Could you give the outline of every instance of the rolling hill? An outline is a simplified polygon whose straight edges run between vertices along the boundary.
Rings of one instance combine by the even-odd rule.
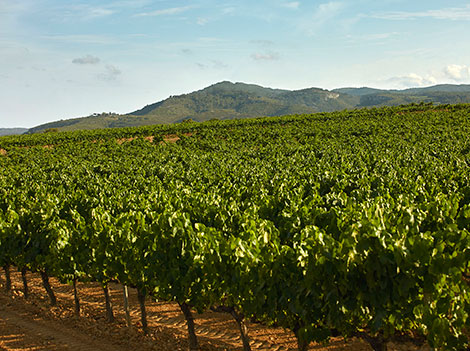
[[[424,88],[415,88],[403,90],[383,90],[364,87],[360,88],[343,88],[330,91],[318,88],[311,88],[293,91],[287,90],[267,88],[257,85],[224,81],[195,92],[172,97],[146,106],[136,111],[123,115],[108,113],[96,114],[86,117],[63,120],[44,124],[30,129],[28,133],[42,132],[49,129],[56,129],[62,131],[84,129],[109,128],[175,123],[190,119],[199,122],[215,119],[228,119],[321,112],[368,107],[374,107],[424,102],[432,102],[436,104],[461,103],[470,103],[470,85],[440,85]]]
[[[0,128],[0,136],[15,135],[22,134],[28,131],[28,129],[26,128]]]

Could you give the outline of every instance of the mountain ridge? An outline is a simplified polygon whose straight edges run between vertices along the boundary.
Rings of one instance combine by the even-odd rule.
[[[0,128],[0,136],[16,135],[25,133],[29,130],[26,128]]]
[[[436,104],[459,103],[470,102],[470,85],[460,85],[444,84],[421,88],[412,88],[400,90],[390,90],[365,87],[355,88],[342,88],[330,90],[315,87],[296,90],[279,89],[264,87],[259,85],[237,82],[223,81],[193,92],[175,96],[147,105],[140,109],[124,114],[105,113],[88,116],[46,123],[30,129],[27,133],[35,133],[50,130],[58,130],[63,131],[70,130],[125,127],[158,124],[177,123],[187,120],[200,122],[212,119],[227,119],[323,112],[329,112],[337,110],[386,106],[424,102],[432,102]]]

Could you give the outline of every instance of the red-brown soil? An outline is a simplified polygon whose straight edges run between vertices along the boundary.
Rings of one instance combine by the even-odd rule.
[[[178,135],[174,134],[168,134],[163,136],[163,141],[160,142],[163,143],[173,143],[177,142],[180,138]],[[117,139],[117,143],[120,144],[131,141],[137,139],[137,137],[132,137],[128,138],[125,138]],[[153,142],[155,138],[154,136],[145,136],[143,138],[151,143],[153,143]],[[188,137],[193,135],[193,133],[183,133],[184,136]]]
[[[150,331],[150,335],[145,336],[141,329],[139,306],[136,291],[130,288],[130,302],[132,327],[126,327],[123,309],[122,286],[110,283],[110,291],[116,319],[115,323],[108,323],[105,318],[104,296],[101,287],[95,283],[78,283],[78,287],[82,310],[80,318],[74,315],[73,288],[68,285],[60,284],[55,278],[50,279],[58,300],[58,307],[51,307],[38,274],[27,273],[30,289],[30,295],[27,301],[22,294],[21,276],[19,272],[12,272],[13,288],[11,292],[5,292],[5,278],[3,270],[0,275],[0,350],[11,351],[34,351],[39,350],[50,351],[73,350],[89,351],[94,350],[112,351],[136,350],[140,351],[161,350],[187,350],[186,326],[182,313],[176,303],[158,302],[147,299],[147,308]],[[197,333],[202,350],[213,351],[233,350],[241,351],[242,347],[236,324],[228,314],[209,312],[198,314],[194,312]],[[248,323],[253,350],[296,350],[295,338],[291,332],[280,328],[271,328],[255,323]],[[346,341],[341,338],[335,338],[327,345],[311,344],[309,350],[324,351],[328,350],[341,351],[368,351],[372,350],[363,340],[355,339]],[[390,345],[389,350],[417,350],[410,345]]]
[[[159,142],[161,143],[165,143],[169,144],[172,143],[176,143],[180,138],[178,135],[174,134],[163,135],[163,141]],[[116,140],[117,143],[120,144],[131,141],[137,139],[137,137],[132,137],[128,138],[121,138]],[[153,136],[145,136],[143,138],[151,143],[153,143],[155,137]],[[8,154],[7,150],[0,148],[0,155],[5,156]],[[53,149],[55,145],[42,145],[43,148],[48,149]],[[184,136],[188,137],[193,135],[193,133],[183,133]],[[90,142],[92,143],[96,143],[98,141],[94,140]],[[29,148],[27,146],[23,148]]]

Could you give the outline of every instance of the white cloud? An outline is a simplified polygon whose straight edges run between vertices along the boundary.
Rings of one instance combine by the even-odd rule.
[[[40,38],[48,40],[61,41],[69,43],[94,44],[104,44],[102,45],[117,44],[121,41],[113,37],[98,35],[49,35],[47,36],[41,36]]]
[[[460,81],[464,81],[469,79],[470,77],[470,66],[462,65],[452,64],[445,67],[444,72],[446,78],[459,82]]]
[[[380,19],[395,20],[411,20],[421,18],[430,18],[442,20],[451,20],[458,21],[456,20],[470,21],[470,5],[467,6],[459,8],[445,8],[436,10],[432,10],[417,12],[405,12],[401,11],[389,12],[373,14],[371,17]]]
[[[317,8],[313,15],[306,18],[300,21],[298,26],[301,30],[305,32],[309,35],[313,35],[316,31],[326,23],[331,21],[333,19],[344,9],[345,5],[343,2],[335,1],[331,1],[329,2],[320,4]]]
[[[336,16],[344,6],[343,2],[331,1],[330,2],[321,4],[318,7],[318,9],[314,16],[314,18],[324,22]]]
[[[90,69],[93,69],[96,78],[102,81],[113,81],[117,79],[122,73],[120,69],[114,65],[104,62],[102,65],[101,62],[102,62],[100,58],[90,55],[85,56],[73,59],[72,63],[76,65],[86,66],[90,66]]]
[[[352,45],[358,45],[356,44],[364,45],[362,44],[369,45],[380,46],[384,47],[385,45],[389,45],[390,43],[397,42],[404,33],[392,32],[387,33],[376,33],[357,35],[346,35],[347,42],[348,42]]]
[[[124,12],[134,11],[143,7],[149,4],[149,0],[136,0],[132,1],[119,1],[109,2],[105,4],[98,5],[84,4],[66,4],[66,3],[53,7],[46,13],[43,14],[60,22],[67,21],[88,21],[113,15]]]
[[[272,61],[279,60],[280,56],[279,53],[275,52],[270,52],[266,53],[255,53],[251,55],[251,58],[256,61]]]
[[[22,12],[26,12],[30,10],[32,3],[32,1],[12,1],[10,2],[2,0],[1,2],[0,0],[0,14],[4,15],[11,14],[16,14]]]
[[[470,82],[470,65],[450,64],[440,69],[431,71],[425,75],[420,75],[415,73],[411,73],[406,75],[392,77],[378,84],[390,87],[397,88],[397,89],[402,88],[419,87],[450,83],[452,84]]]
[[[281,5],[283,7],[293,9],[298,9],[300,7],[300,3],[299,1],[295,1],[293,2],[287,2]]]
[[[437,84],[437,79],[433,76],[429,75],[425,77],[415,73],[411,73],[404,76],[399,76],[390,78],[385,81],[392,85],[396,88],[402,88],[421,87],[426,86],[433,85]]]
[[[270,40],[266,40],[260,39],[258,40],[251,40],[250,43],[253,44],[258,45],[262,47],[268,47],[274,45],[274,42]]]
[[[196,64],[199,68],[203,70],[208,69],[223,70],[228,68],[229,66],[223,62],[218,60],[213,60],[206,64],[202,63],[196,63]]]
[[[58,8],[50,14],[57,20],[64,21],[77,21],[75,20],[87,21],[105,17],[115,14],[117,11],[108,7],[100,7],[82,4],[67,6]]]
[[[137,8],[142,7],[148,5],[152,3],[152,0],[126,0],[122,1],[116,1],[109,4],[108,7],[113,8]]]
[[[233,14],[235,11],[236,10],[235,7],[226,7],[228,8],[224,8],[222,11],[222,14],[226,15],[231,14]]]
[[[378,40],[383,40],[388,39],[392,37],[395,37],[401,34],[402,33],[396,32],[391,32],[387,33],[380,33],[365,35],[360,39],[373,41]]]
[[[198,40],[199,42],[208,44],[208,43],[212,44],[214,43],[218,45],[219,44],[223,42],[225,42],[225,40],[220,38],[214,37],[200,37]]]
[[[201,26],[203,26],[209,22],[210,21],[206,18],[199,17],[198,19],[197,17],[197,24]]]
[[[103,73],[98,75],[98,77],[100,80],[107,81],[113,81],[117,79],[117,78],[122,72],[120,69],[113,65],[109,64],[105,66],[106,71]]]
[[[89,19],[95,18],[108,16],[114,14],[115,12],[114,10],[103,8],[90,8],[88,11],[87,18],[91,18]]]
[[[148,12],[140,13],[135,15],[140,17],[151,16],[173,15],[174,15],[185,12],[194,7],[191,6],[186,6],[182,7],[177,7],[164,9]]]
[[[72,60],[72,63],[76,64],[85,65],[89,64],[94,65],[99,63],[100,61],[100,59],[91,55],[88,55],[80,58],[76,58]]]

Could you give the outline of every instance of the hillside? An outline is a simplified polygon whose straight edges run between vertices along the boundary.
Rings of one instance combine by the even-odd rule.
[[[24,133],[28,131],[28,129],[24,128],[0,128],[0,136],[15,135],[23,134]]]
[[[404,104],[424,102],[432,102],[436,104],[470,103],[470,85],[437,85],[432,87],[401,90],[384,90],[364,87],[360,88],[341,88],[330,91],[318,88],[311,88],[293,91],[287,90],[267,88],[258,85],[241,83],[233,83],[225,81],[213,85],[201,90],[177,96],[172,96],[167,99],[148,105],[136,111],[123,115],[106,113],[48,123],[30,129],[29,133],[43,132],[48,129],[57,129],[62,131],[86,129],[109,128],[175,123],[190,119],[199,122],[215,119],[232,119],[265,116],[273,116],[319,112],[324,112],[367,107],[394,106]]]

